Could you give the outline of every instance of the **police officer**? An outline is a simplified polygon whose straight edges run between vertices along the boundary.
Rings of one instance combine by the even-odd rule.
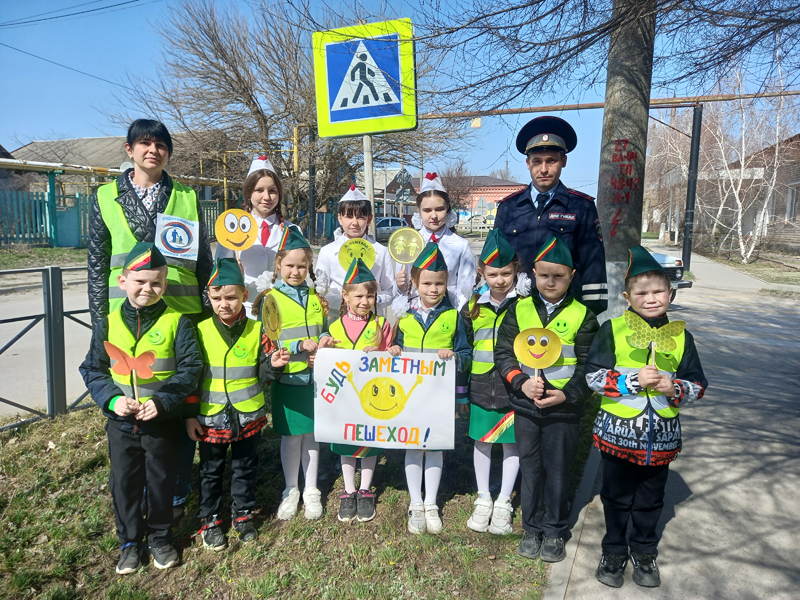
[[[536,252],[552,234],[559,237],[569,246],[576,271],[572,284],[573,294],[594,313],[598,314],[606,310],[608,299],[604,249],[598,213],[592,197],[566,187],[560,180],[561,172],[567,163],[567,154],[577,146],[577,136],[572,127],[562,119],[550,116],[534,118],[522,128],[516,139],[516,148],[527,156],[526,163],[531,175],[532,185],[505,198],[498,205],[495,224],[506,236],[521,260],[520,270],[531,274]]]

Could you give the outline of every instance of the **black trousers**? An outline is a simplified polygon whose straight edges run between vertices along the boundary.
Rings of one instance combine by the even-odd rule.
[[[109,485],[113,500],[118,538],[123,545],[130,542],[140,543],[146,534],[150,546],[156,548],[171,543],[172,511],[172,502],[176,477],[175,457],[179,447],[178,424],[172,432],[157,435],[125,433],[109,422],[106,426],[111,464]],[[148,508],[145,516],[142,511],[143,506]],[[146,502],[141,502],[146,492]]]
[[[531,418],[516,412],[514,423],[516,441],[520,459],[521,485],[521,501],[523,528],[527,531],[555,538],[568,538],[568,512],[569,472],[576,452],[580,434],[580,423],[573,420]]]
[[[631,552],[646,554],[657,554],[657,547],[659,540],[656,529],[664,503],[665,488],[670,465],[650,466],[641,466],[602,451],[603,469],[603,479],[601,491],[601,498],[604,508],[606,532],[602,542],[603,551],[607,553],[620,554],[627,554],[629,546]],[[626,536],[630,517],[632,524],[628,543]]]
[[[230,445],[232,457],[231,464],[232,469],[231,492],[234,510],[253,510],[255,506],[255,486],[257,477],[258,457],[258,447],[262,433],[260,431],[249,437],[232,443],[213,443],[199,442],[200,462],[199,472],[200,476],[199,517],[203,518],[219,514],[223,490],[223,484],[227,452]]]

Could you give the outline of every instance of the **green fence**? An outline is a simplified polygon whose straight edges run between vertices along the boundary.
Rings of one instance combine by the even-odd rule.
[[[47,194],[40,192],[25,192],[5,190],[0,192],[0,247],[12,244],[47,245],[49,241],[49,223],[47,201]]]

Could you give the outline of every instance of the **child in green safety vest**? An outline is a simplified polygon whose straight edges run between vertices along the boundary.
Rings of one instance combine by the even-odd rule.
[[[272,423],[273,431],[281,436],[281,461],[286,485],[276,516],[282,520],[289,520],[296,514],[300,498],[299,483],[299,472],[302,464],[305,488],[302,495],[307,519],[318,519],[322,517],[321,491],[316,487],[319,458],[319,443],[314,440],[314,401],[313,362],[316,349],[333,345],[333,338],[319,338],[327,327],[328,303],[323,294],[306,284],[307,277],[315,282],[312,249],[296,226],[284,227],[275,258],[274,288],[262,291],[252,304],[259,308],[267,293],[275,299],[280,315],[281,327],[278,342],[279,347],[288,350],[290,357],[282,376],[271,384]]]
[[[257,539],[258,532],[253,522],[258,461],[258,449],[262,429],[267,419],[263,386],[281,375],[290,358],[286,349],[275,350],[268,355],[262,342],[262,322],[247,318],[245,304],[248,294],[238,262],[235,258],[217,259],[209,280],[208,295],[215,315],[197,324],[198,337],[206,368],[198,393],[199,403],[193,403],[185,424],[189,437],[199,443],[200,463],[199,531],[205,548],[220,551],[227,547],[220,514],[227,450],[231,448],[231,494],[233,502],[231,509],[233,528],[244,543]]]
[[[681,321],[671,323],[666,314],[669,306],[671,286],[667,273],[645,248],[638,246],[630,249],[624,296],[630,306],[624,315],[607,321],[601,326],[592,344],[586,363],[586,379],[591,389],[603,396],[593,431],[594,445],[601,451],[603,480],[600,496],[604,507],[606,533],[602,541],[602,556],[595,575],[599,581],[615,588],[624,584],[624,572],[629,556],[633,565],[633,582],[644,587],[660,586],[660,574],[656,561],[659,536],[657,526],[663,505],[669,465],[681,450],[681,430],[678,411],[703,396],[708,384],[704,374],[692,336]],[[628,529],[629,518],[634,526]]]
[[[387,350],[391,340],[391,327],[387,319],[375,313],[378,291],[378,281],[362,259],[358,258],[352,262],[344,276],[341,291],[342,299],[339,318],[332,323],[327,332],[322,334],[321,339],[329,337],[334,340],[335,348],[362,350],[366,352]],[[342,444],[331,444],[331,451],[340,455],[345,491],[340,497],[338,520],[348,522],[356,519],[360,522],[370,521],[376,516],[375,497],[371,490],[371,483],[380,449]],[[357,491],[355,482],[356,460],[361,458],[361,481]]]
[[[514,431],[514,411],[510,404],[509,393],[495,366],[494,351],[500,326],[506,314],[519,300],[518,294],[526,295],[530,288],[530,279],[524,274],[518,274],[519,258],[500,229],[493,229],[487,236],[480,257],[478,272],[486,283],[486,291],[477,291],[462,311],[473,353],[469,387],[470,412],[469,435],[474,441],[473,459],[478,491],[473,512],[466,525],[474,531],[503,535],[511,533],[512,509],[511,498],[519,470],[519,460]],[[503,449],[502,480],[497,500],[493,502],[489,486],[492,446],[500,443]]]
[[[193,325],[189,319],[167,305],[162,298],[167,286],[167,262],[153,243],[140,242],[136,244],[124,260],[118,283],[126,297],[121,306],[97,323],[93,331],[91,346],[80,370],[89,391],[108,419],[106,426],[111,468],[109,487],[113,498],[117,533],[123,552],[115,570],[119,574],[133,573],[141,567],[142,543],[145,536],[156,567],[164,570],[180,563],[179,555],[171,544],[172,508],[177,466],[175,458],[179,450],[180,419],[186,400],[195,392],[202,373],[203,364]],[[146,514],[142,514],[143,494],[146,498]]]
[[[570,250],[560,238],[552,237],[540,248],[534,260],[535,292],[528,298],[520,300],[508,310],[499,330],[495,353],[499,372],[513,393],[509,401],[514,409],[515,436],[520,458],[521,486],[521,505],[524,534],[517,551],[523,557],[551,562],[562,561],[566,555],[565,546],[569,533],[568,515],[569,471],[578,446],[584,402],[591,394],[584,377],[586,355],[598,327],[594,314],[574,298],[569,288],[575,271]],[[534,378],[534,370],[523,365],[514,352],[515,338],[530,328],[545,328],[561,340],[561,353],[553,365],[542,370]],[[527,335],[526,344],[539,345],[541,338]]]
[[[413,298],[397,324],[394,340],[388,350],[393,356],[399,356],[403,351],[426,352],[436,352],[441,360],[455,359],[457,367],[457,395],[462,394],[459,403],[466,405],[466,376],[469,372],[472,360],[472,349],[469,343],[463,318],[453,306],[447,296],[448,271],[444,256],[436,243],[429,241],[414,263],[411,272],[411,280],[419,295]],[[407,526],[410,533],[418,534],[426,532],[436,534],[442,532],[442,524],[436,502],[443,464],[443,451],[406,450],[405,468],[410,500]],[[425,493],[424,504],[422,497],[423,461],[424,465]],[[395,300],[393,307],[396,315],[402,307]]]

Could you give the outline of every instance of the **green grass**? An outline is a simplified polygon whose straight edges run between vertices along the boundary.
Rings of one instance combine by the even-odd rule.
[[[641,239],[645,239],[658,240],[659,236],[658,232],[642,232],[641,237]]]
[[[725,257],[715,254],[703,254],[707,257],[721,264],[731,267],[744,273],[768,283],[796,285],[800,285],[800,269],[793,268],[776,262],[757,258],[746,264],[742,263],[741,260],[730,260]]]
[[[800,293],[788,291],[780,290],[766,289],[762,289],[757,292],[761,295],[798,300],[800,300]]]
[[[405,531],[407,499],[402,451],[387,451],[381,458],[373,481],[378,495],[378,517],[370,523],[341,524],[336,518],[339,495],[343,490],[338,458],[323,445],[320,463],[320,483],[327,509],[322,521],[306,521],[301,514],[287,523],[274,518],[283,485],[278,438],[265,429],[260,452],[260,469],[256,488],[259,541],[245,545],[229,534],[229,548],[220,554],[206,551],[190,538],[198,526],[196,493],[190,497],[186,517],[175,529],[176,545],[182,554],[182,566],[162,573],[150,565],[131,576],[119,577],[113,570],[119,555],[108,483],[109,467],[103,417],[94,408],[0,434],[0,598],[68,600],[105,598],[132,600],[230,598],[306,598],[335,599],[366,598],[489,599],[494,598],[536,600],[542,596],[547,574],[543,563],[518,557],[515,550],[521,535],[518,494],[514,496],[514,533],[500,537],[472,532],[465,526],[475,497],[471,441],[467,436],[467,418],[456,420],[456,448],[445,455],[445,469],[439,497],[445,531],[440,535],[412,536]],[[572,470],[576,485],[589,448],[593,414],[586,414],[578,460]],[[492,482],[500,481],[501,447],[493,455]],[[222,514],[228,529],[230,502],[227,485]],[[587,413],[596,412],[596,398]]]
[[[0,270],[12,269],[35,268],[47,266],[85,266],[87,262],[87,250],[72,248],[51,248],[33,247],[17,244],[0,249]]]

